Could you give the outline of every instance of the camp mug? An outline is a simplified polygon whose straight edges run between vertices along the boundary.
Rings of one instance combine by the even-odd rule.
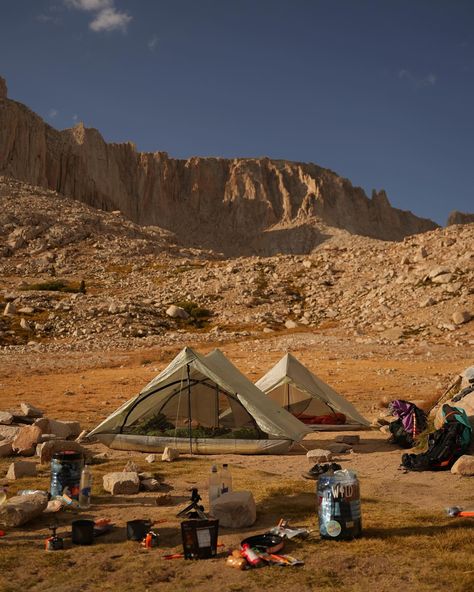
[[[94,521],[90,520],[83,519],[79,520],[72,521],[72,543],[79,545],[90,545],[93,543],[94,535]]]
[[[149,520],[136,519],[138,520],[127,521],[127,540],[142,541],[150,530],[153,523]]]

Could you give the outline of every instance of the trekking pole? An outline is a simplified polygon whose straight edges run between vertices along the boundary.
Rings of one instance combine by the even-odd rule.
[[[427,416],[445,400],[446,400],[447,396],[455,387],[460,385],[462,379],[459,375],[456,379],[436,402],[427,412]]]

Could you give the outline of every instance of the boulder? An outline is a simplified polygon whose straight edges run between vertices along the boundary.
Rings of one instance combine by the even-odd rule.
[[[164,461],[171,462],[179,458],[180,454],[178,450],[170,447],[166,447],[162,455],[161,460]]]
[[[48,505],[48,497],[46,493],[35,493],[35,494],[15,496],[11,498],[4,504],[0,506],[0,525],[4,528],[14,528],[20,526],[41,515]]]
[[[11,480],[15,480],[25,476],[36,476],[37,474],[36,464],[33,462],[25,461],[21,460],[17,460],[12,463],[7,471],[6,478]]]
[[[17,453],[23,456],[31,456],[35,454],[36,446],[42,434],[41,429],[35,425],[21,427],[12,444],[13,450]]]
[[[335,437],[335,442],[353,445],[359,444],[360,442],[360,436],[358,435],[340,435]]]
[[[5,425],[10,425],[13,421],[13,416],[11,413],[7,412],[0,411],[0,424]]]
[[[65,439],[72,437],[76,437],[80,434],[81,430],[79,422],[73,421],[60,421],[47,418],[40,418],[35,421],[35,425],[40,427],[44,433],[53,434],[60,438]]]
[[[307,452],[306,456],[311,464],[322,463],[326,463],[332,460],[333,455],[331,451],[326,449],[315,449]]]
[[[216,499],[212,504],[211,509],[211,513],[215,518],[219,519],[219,526],[227,528],[240,528],[252,526],[256,520],[256,505],[251,491],[236,491],[223,494]]]
[[[172,318],[175,318],[188,319],[190,315],[184,309],[180,307],[175,305],[171,305],[166,311],[166,315]]]
[[[458,459],[452,467],[450,471],[454,474],[457,474],[465,476],[474,476],[474,455],[463,455]]]
[[[12,456],[13,454],[12,441],[3,440],[1,441],[0,442],[0,458],[5,457]]]
[[[52,456],[57,452],[72,451],[79,452],[86,456],[88,455],[88,451],[78,443],[74,441],[70,441],[53,439],[46,442],[42,443],[37,446],[36,452],[39,457],[40,464],[46,464],[50,463]]]
[[[21,410],[25,416],[30,417],[36,418],[40,418],[43,416],[43,412],[41,410],[34,406],[28,403],[22,402],[20,405]]]
[[[114,473],[109,473],[103,476],[103,488],[113,495],[123,494],[126,495],[135,494],[139,492],[140,484],[139,475],[135,472],[112,472]]]

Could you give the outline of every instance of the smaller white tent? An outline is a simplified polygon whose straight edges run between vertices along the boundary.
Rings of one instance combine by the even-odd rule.
[[[267,397],[217,350],[208,356],[203,356],[190,348],[184,348],[175,359],[136,396],[120,407],[89,434],[112,448],[157,452],[169,445],[183,452],[202,453],[276,454],[288,451],[294,441],[300,441],[310,430],[296,418]]]
[[[360,426],[368,427],[371,423],[361,415],[353,405],[310,371],[289,352],[260,379],[256,382],[256,386],[281,406],[297,417],[314,417],[333,414],[337,412],[346,415],[346,426],[350,425],[356,429]],[[310,426],[314,429],[336,428],[334,426],[324,426],[317,424]]]

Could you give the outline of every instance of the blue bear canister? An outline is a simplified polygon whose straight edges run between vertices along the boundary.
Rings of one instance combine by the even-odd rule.
[[[82,453],[74,451],[64,451],[53,454],[51,462],[51,472],[50,493],[52,497],[62,496],[65,493],[74,499],[78,499],[80,491],[80,480],[84,462]]]
[[[360,496],[360,489],[359,482],[355,473],[348,470],[341,470],[325,473],[319,477],[317,485],[318,513],[320,533],[322,538],[333,540],[347,540],[360,537],[362,532]]]

